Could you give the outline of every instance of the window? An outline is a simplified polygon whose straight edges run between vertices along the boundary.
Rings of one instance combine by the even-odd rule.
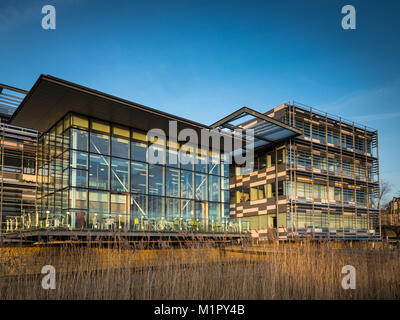
[[[326,186],[322,185],[319,185],[315,184],[313,190],[314,188],[314,199],[326,199],[327,197]]]
[[[220,201],[220,177],[216,176],[211,176],[210,174],[209,179],[209,201]]]
[[[129,158],[129,142],[127,139],[115,137],[112,137],[112,155],[118,157],[125,158]]]
[[[326,170],[326,159],[323,157],[317,155],[313,155],[313,164],[314,168],[319,169]]]
[[[181,169],[189,170],[193,170],[194,168],[195,158],[195,154],[196,148],[192,146],[183,145],[180,150],[179,157],[180,155],[180,159]]]
[[[353,202],[354,200],[354,191],[352,190],[347,189],[343,189],[343,201],[346,202]]]
[[[267,166],[268,168],[271,167],[275,166],[275,152],[270,152],[272,153],[267,154]]]
[[[357,190],[356,193],[356,202],[360,204],[365,204],[366,202],[366,192],[362,190]]]
[[[182,218],[185,220],[191,219],[190,220],[194,219],[194,201],[192,200],[181,200],[182,212]]]
[[[109,193],[105,192],[95,191],[90,191],[89,194],[89,212],[99,215],[109,214]]]
[[[71,174],[70,179],[70,185],[74,187],[79,187],[86,188],[87,186],[87,172],[88,171],[84,170],[71,169],[70,174]]]
[[[166,206],[165,218],[168,221],[174,222],[175,228],[179,229],[180,208],[180,204],[181,200],[180,199],[170,198],[165,198]]]
[[[142,218],[147,217],[147,196],[145,195],[138,194],[135,194],[131,195],[131,214],[134,218],[132,222],[133,226],[134,226],[134,230],[138,230],[141,229],[142,222]]]
[[[212,225],[211,228],[216,227],[215,224],[218,221],[220,221],[220,204],[216,203],[209,203],[209,221]]]
[[[222,156],[221,163],[221,175],[225,177],[229,177],[230,172],[230,163],[229,165],[230,160],[229,157],[230,157],[228,153],[221,155]],[[264,168],[266,165],[266,161],[265,157],[266,155],[264,153]]]
[[[111,189],[114,191],[125,192],[129,192],[129,161],[115,158],[112,158],[111,169]]]
[[[69,192],[69,203],[68,207],[72,209],[86,209],[87,207],[87,192],[88,191],[80,189],[72,188]]]
[[[24,158],[23,163],[23,173],[26,174],[35,174],[35,159]]]
[[[357,137],[355,137],[355,149],[359,151],[364,152],[364,148],[365,142],[364,144],[364,139],[361,139]]]
[[[167,153],[166,164],[171,167],[179,168],[178,154],[179,150],[179,144],[175,142],[168,140],[167,143],[168,148],[167,149]]]
[[[206,173],[208,172],[208,163],[207,156],[208,158],[207,152],[208,151],[200,148],[198,148],[198,150],[196,162],[195,169],[197,172]]]
[[[235,204],[236,202],[236,196],[237,190],[233,189],[231,190],[230,191],[230,204]]]
[[[248,202],[250,199],[250,189],[248,188],[243,188],[241,195],[241,202]]]
[[[150,222],[154,227],[156,221],[161,219],[161,218],[164,214],[164,209],[165,199],[161,197],[155,196],[149,196],[148,199],[148,217],[151,221]]]
[[[335,131],[328,130],[328,143],[334,144],[335,145],[339,145],[339,133]]]
[[[92,132],[90,134],[90,151],[94,153],[106,155],[110,155],[109,154],[110,141],[109,136],[103,134]]]
[[[147,164],[142,163],[138,162],[132,162],[131,165],[131,191],[135,193],[147,193],[147,187],[146,177],[147,171]]]
[[[311,167],[311,155],[301,151],[300,150],[297,154],[297,161],[298,165],[304,166],[307,167]]]
[[[75,151],[71,151],[70,161],[70,165],[72,168],[83,169],[87,169],[88,167],[88,154],[85,152]]]
[[[280,149],[282,150],[278,150],[277,153],[277,160],[278,164],[284,163],[285,159],[285,149]]]
[[[108,185],[109,177],[109,165],[110,161],[109,157],[101,155],[97,155],[91,154],[90,157],[89,180],[89,186],[94,188],[106,190],[109,188],[109,183]]]
[[[329,157],[327,158],[328,162],[328,170],[332,172],[336,171],[335,170],[335,159]]]
[[[285,195],[284,188],[284,181],[278,181],[278,196],[282,196]]]
[[[195,199],[200,200],[207,200],[207,176],[206,174],[196,173],[195,176],[195,182],[196,186],[195,193]]]
[[[296,127],[302,130],[303,130],[304,136],[306,137],[310,137],[310,124],[304,122],[299,120],[296,120]]]
[[[145,162],[146,160],[147,143],[136,141],[132,141],[131,144],[131,156],[132,160],[136,160]]]
[[[84,151],[88,151],[88,132],[76,129],[71,129],[70,145],[71,149],[81,150]]]
[[[253,187],[251,187],[250,190],[250,201],[253,201],[258,200],[258,196],[257,189]]]
[[[319,140],[322,142],[325,142],[325,128],[321,127],[318,126],[313,124],[312,127],[312,138]]]
[[[180,176],[179,178],[180,173],[179,169],[175,169],[166,167],[166,195],[169,196],[175,197],[179,197],[180,193],[179,187],[180,183]]]
[[[210,152],[209,163],[209,174],[218,175],[220,175],[220,159],[219,154],[217,154],[214,152]]]
[[[181,170],[181,197],[183,198],[187,198],[191,199],[194,197],[193,182],[193,173],[190,171]]]
[[[5,169],[8,171],[21,172],[22,161],[21,160],[20,155],[19,157],[15,157],[7,155],[5,155],[4,158],[4,166],[8,168]]]
[[[353,137],[349,135],[346,134],[342,134],[342,146],[345,148],[353,148]]]
[[[126,215],[128,211],[128,204],[127,195],[123,194],[111,194],[111,213],[116,213],[120,215]]]
[[[251,187],[250,190],[250,199],[251,201],[265,199],[265,186],[258,186],[256,187]]]
[[[341,196],[341,189],[337,187],[335,187],[334,190],[334,200],[337,201],[341,201],[342,197]]]
[[[353,175],[353,166],[352,162],[349,162],[343,161],[342,166],[342,173],[350,176]]]
[[[149,194],[158,195],[164,195],[164,169],[162,166],[156,165],[149,165]]]

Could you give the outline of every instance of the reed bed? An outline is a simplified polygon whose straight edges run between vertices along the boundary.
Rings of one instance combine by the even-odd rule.
[[[400,299],[400,250],[387,244],[323,242],[319,243],[306,241],[288,244],[274,243],[259,245],[244,245],[219,248],[212,244],[193,244],[180,248],[170,248],[146,250],[120,245],[113,248],[64,246],[58,247],[18,247],[0,248],[0,299],[172,299],[177,300],[196,299]],[[45,265],[53,265],[56,269],[56,290],[44,290],[41,285],[42,278],[41,269]],[[356,289],[343,290],[341,283],[344,276],[341,272],[344,265],[353,265],[356,270]]]

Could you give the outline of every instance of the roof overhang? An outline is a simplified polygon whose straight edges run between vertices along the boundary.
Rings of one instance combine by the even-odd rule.
[[[211,125],[212,128],[217,128],[221,130],[231,130],[234,134],[247,129],[254,129],[254,135],[253,139],[248,139],[254,141],[254,149],[267,148],[278,144],[291,138],[301,135],[302,131],[275,119],[247,107],[243,107]]]
[[[126,100],[98,91],[48,75],[41,75],[12,116],[9,122],[14,125],[37,130],[42,133],[47,131],[58,121],[69,112],[77,113],[91,117],[139,129],[146,131],[150,129],[157,128],[164,130],[168,136],[169,126],[169,121],[177,121],[177,128],[178,132],[184,128],[191,128],[199,132],[202,128],[211,129],[209,126],[205,125]]]

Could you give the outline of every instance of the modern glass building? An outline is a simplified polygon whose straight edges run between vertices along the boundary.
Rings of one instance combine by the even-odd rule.
[[[36,143],[36,158],[34,171],[37,182],[34,206],[8,221],[7,231],[26,229],[92,230],[215,233],[251,231],[253,236],[261,238],[271,235],[279,239],[313,236],[327,238],[356,239],[375,239],[381,236],[381,222],[379,196],[378,131],[296,103],[283,104],[263,114],[245,106],[209,126],[173,115],[47,75],[41,75],[6,124],[40,133]],[[227,150],[224,143],[214,150],[201,140],[190,145],[185,141],[177,142],[176,133],[190,128],[200,137],[203,130],[215,130],[221,138],[228,134],[235,136],[242,130],[253,129],[253,136],[239,139],[246,145],[252,140],[254,155],[245,166],[229,162],[229,152],[241,150],[244,146]],[[147,154],[150,149],[157,154],[158,162],[149,161]],[[148,134],[153,129],[160,129],[166,135],[154,137]],[[6,229],[3,215],[2,230]],[[1,208],[4,204],[2,191]]]
[[[40,220],[44,225],[65,226],[72,228],[146,230],[157,230],[224,231],[228,228],[229,212],[229,165],[224,163],[219,154],[213,155],[210,151],[198,148],[197,161],[181,165],[178,161],[174,161],[179,151],[180,145],[169,140],[148,141],[146,132],[73,113],[69,113],[40,137],[39,144],[38,180],[39,186],[38,204],[41,215]],[[165,160],[165,164],[151,164],[146,161],[146,149],[154,143]]]
[[[81,87],[52,77],[42,76],[14,115],[12,121],[28,127],[34,126],[34,120],[39,122],[41,134],[38,147],[38,179],[37,212],[30,219],[40,228],[92,229],[97,230],[178,231],[217,232],[238,231],[239,226],[229,217],[229,164],[224,161],[224,155],[197,145],[192,147],[196,154],[190,161],[177,161],[177,156],[182,146],[173,139],[168,139],[168,121],[176,121],[179,128],[192,128],[198,131],[206,126],[202,125],[129,102],[130,106],[126,106],[127,102],[86,88],[84,94]],[[145,152],[151,145],[163,160],[161,164],[148,163]],[[160,128],[166,131],[166,139],[147,139],[147,129]],[[57,118],[48,110],[53,106],[64,114],[55,121],[47,118]],[[49,86],[53,87],[44,100],[40,92],[49,90]],[[62,106],[52,104],[64,95]],[[124,112],[123,121],[114,120]],[[66,91],[70,98],[65,98]],[[182,154],[190,156],[190,152]],[[34,110],[35,115],[29,115]]]

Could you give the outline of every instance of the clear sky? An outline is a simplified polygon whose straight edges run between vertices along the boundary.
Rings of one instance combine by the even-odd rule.
[[[0,62],[0,82],[29,90],[40,74],[49,74],[124,98],[207,124],[211,123],[245,105],[260,111],[266,111],[283,102],[294,100],[378,129],[381,177],[392,184],[392,195],[400,193],[399,139],[400,135],[400,1],[310,1],[266,1],[212,0],[158,1],[154,0],[108,1],[95,0],[37,1],[15,1],[1,0],[0,5],[0,35],[1,39]],[[356,8],[356,30],[343,30],[341,26],[341,8],[349,3]],[[41,28],[42,8],[46,3],[56,7],[56,30],[45,30]]]

